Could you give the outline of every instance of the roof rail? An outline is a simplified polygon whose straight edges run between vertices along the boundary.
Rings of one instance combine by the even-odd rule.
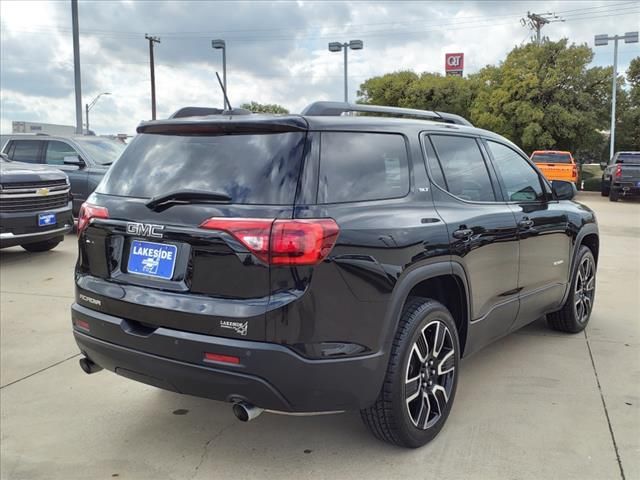
[[[302,115],[315,116],[339,116],[344,113],[349,112],[378,113],[393,116],[406,116],[468,126],[473,126],[470,122],[463,117],[455,114],[440,112],[415,109],[394,107],[362,104],[355,104],[343,102],[319,101],[309,105],[302,111]]]
[[[190,106],[188,107],[184,107],[178,110],[169,117],[170,119],[192,117],[198,116],[221,115],[239,115],[252,114],[249,110],[238,108],[227,110],[211,107],[196,107]]]

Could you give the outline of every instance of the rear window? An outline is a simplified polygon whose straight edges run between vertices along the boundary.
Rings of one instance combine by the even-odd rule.
[[[175,190],[202,190],[225,194],[231,197],[231,202],[241,204],[269,204],[280,205],[293,204],[305,142],[305,132],[291,133],[236,135],[187,136],[152,134],[141,134],[134,139],[111,168],[98,188],[99,193],[122,196],[149,198]]]
[[[323,132],[321,138],[321,149],[318,200],[319,204],[363,201],[404,197],[409,191],[408,157],[405,141],[403,135],[393,134],[346,132]]]
[[[570,154],[564,153],[539,153],[533,155],[532,158],[533,162],[538,163],[559,163],[568,164],[572,163]]]
[[[616,163],[630,164],[640,164],[640,152],[633,152],[631,153],[622,153],[618,154],[618,156],[616,160]]]

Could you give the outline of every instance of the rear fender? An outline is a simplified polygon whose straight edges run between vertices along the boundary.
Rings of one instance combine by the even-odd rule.
[[[421,282],[440,276],[447,275],[453,275],[462,283],[466,297],[466,318],[467,324],[472,315],[469,310],[471,302],[469,301],[470,291],[466,274],[463,268],[459,263],[448,261],[441,261],[416,268],[408,272],[399,280],[395,287],[388,305],[385,317],[385,328],[382,333],[383,337],[381,340],[382,349],[388,361],[392,343],[398,327],[403,308],[412,289]]]

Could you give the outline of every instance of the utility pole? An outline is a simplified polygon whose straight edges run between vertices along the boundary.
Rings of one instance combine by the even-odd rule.
[[[149,49],[150,67],[151,89],[152,118],[152,120],[156,120],[156,105],[155,82],[154,53],[154,43],[160,43],[160,37],[151,36],[145,33],[145,37],[149,42]]]
[[[76,134],[83,134],[82,108],[81,77],[80,64],[79,37],[78,6],[77,0],[71,0],[72,14],[72,31],[73,43],[74,65],[75,98],[76,122]]]
[[[527,19],[523,18],[521,20],[522,25],[536,31],[535,42],[537,45],[541,45],[543,39],[541,35],[541,31],[544,26],[550,23],[560,22],[564,22],[565,20],[557,16],[556,14],[548,12],[547,13],[539,14],[527,12]]]

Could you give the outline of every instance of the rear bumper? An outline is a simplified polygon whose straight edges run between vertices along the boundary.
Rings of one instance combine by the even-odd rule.
[[[243,400],[263,408],[287,412],[324,412],[364,408],[374,402],[380,389],[386,368],[386,360],[382,353],[342,359],[320,360],[307,359],[283,345],[218,337],[161,328],[153,330],[138,330],[126,320],[95,311],[74,303],[72,309],[75,339],[81,351],[98,365],[126,377],[167,390],[227,402]],[[218,363],[204,360],[205,352],[238,357],[239,364]],[[77,320],[87,322],[90,331],[78,327]]]
[[[640,196],[640,185],[635,181],[631,182],[617,182],[612,185],[611,189],[621,195],[626,196]]]
[[[73,218],[71,212],[71,201],[65,208],[46,210],[46,212],[56,213],[57,224],[39,228],[37,218],[38,212],[4,212],[0,214],[0,248],[44,241],[61,236],[69,232],[73,229]]]

